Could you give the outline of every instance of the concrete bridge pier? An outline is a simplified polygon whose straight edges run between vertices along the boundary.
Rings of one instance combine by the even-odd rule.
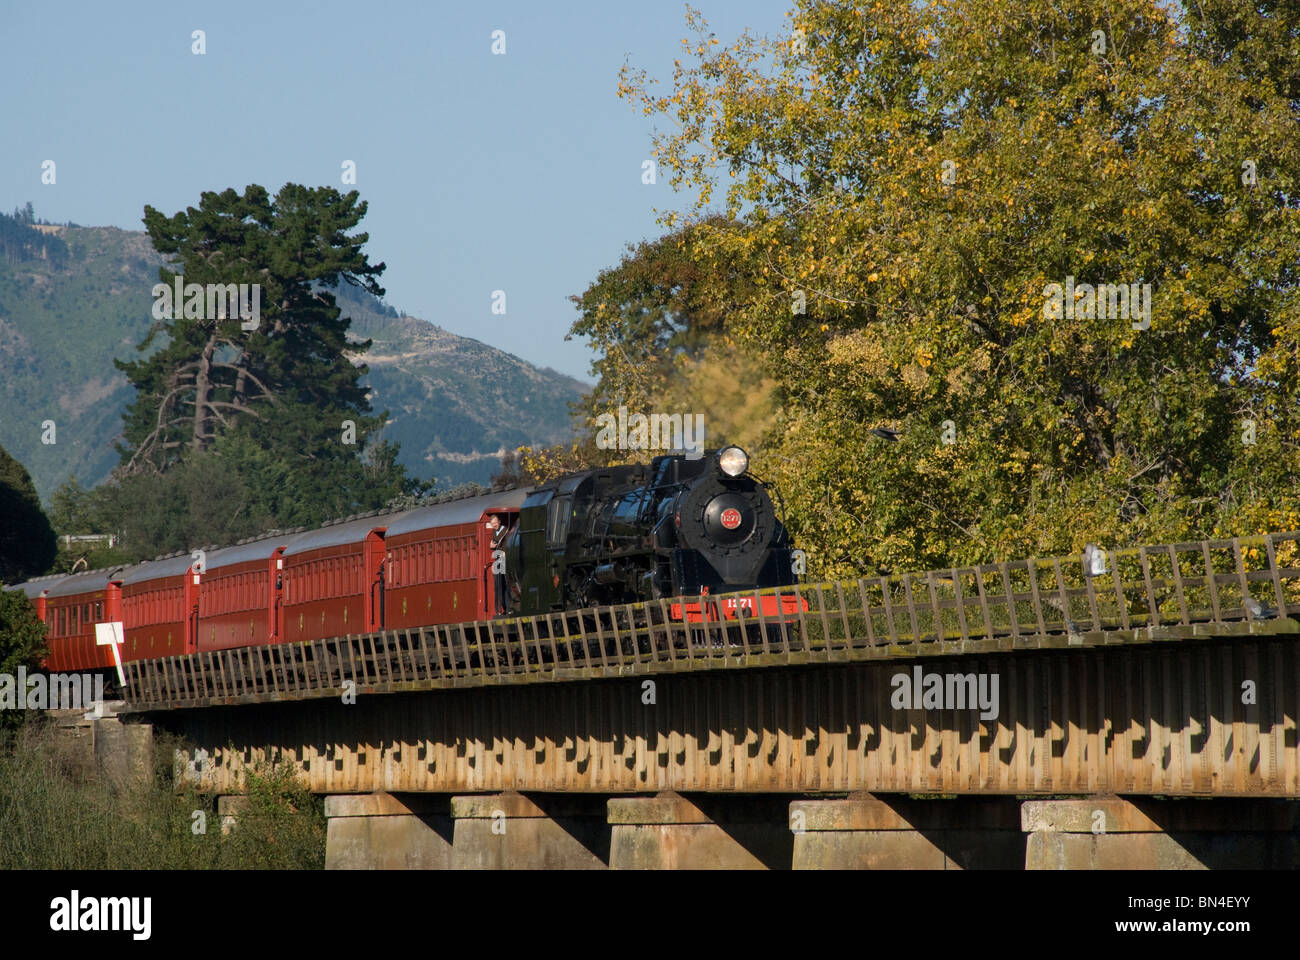
[[[94,710],[70,709],[49,710],[44,712],[53,724],[56,738],[84,778],[106,781],[115,788],[122,789],[148,784],[153,776],[154,752],[153,728],[151,724],[139,722],[125,722],[116,715],[118,709],[125,705],[123,701],[99,702]]]
[[[790,804],[790,828],[794,837],[793,860],[794,869],[934,869],[1023,869],[1025,862],[1025,839],[1021,827],[1020,802],[1012,798],[959,797],[950,799],[918,799],[901,796],[861,794],[846,799],[796,800]]]
[[[1047,800],[967,796],[940,798],[861,794],[839,799],[806,799],[764,795],[662,793],[653,797],[506,793],[463,796],[377,793],[326,797],[327,869],[947,869],[1300,869],[1300,800],[1115,797]],[[224,821],[238,810],[228,803],[218,805]]]
[[[326,796],[326,869],[601,869],[607,865],[609,846],[604,797],[524,795],[514,793],[471,795],[371,793]]]
[[[452,869],[603,869],[609,864],[609,835],[606,820],[606,798],[598,795],[550,795],[507,793],[451,797],[451,815],[454,825],[451,865]]]
[[[760,796],[697,795],[687,798],[672,791],[649,797],[612,798],[608,802],[608,819],[611,835],[610,867],[616,869],[790,869],[793,841],[787,822],[788,798]]]
[[[1023,828],[1028,835],[1025,864],[1027,869],[1300,869],[1300,801],[1285,799],[1190,798],[1186,799],[1113,798],[1025,801],[1022,810]]]
[[[447,795],[374,793],[326,796],[325,815],[327,819],[326,869],[446,869],[452,866],[453,823],[450,811],[450,799]]]

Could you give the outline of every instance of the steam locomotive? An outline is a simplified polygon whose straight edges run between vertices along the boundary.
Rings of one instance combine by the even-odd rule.
[[[518,523],[506,539],[505,558],[513,612],[530,615],[609,604],[787,586],[795,583],[789,535],[777,515],[766,485],[749,473],[749,457],[741,448],[732,446],[692,459],[680,454],[657,456],[651,463],[595,469],[568,476],[530,491],[519,509]],[[797,599],[763,596],[764,614],[790,613],[785,607]],[[754,606],[754,596],[729,601],[722,614],[729,617]],[[698,620],[700,604],[674,604],[674,616]]]

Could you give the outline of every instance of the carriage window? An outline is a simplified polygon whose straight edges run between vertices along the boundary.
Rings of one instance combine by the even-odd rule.
[[[103,601],[96,601],[94,604],[94,620],[101,623],[104,619],[103,610]]]

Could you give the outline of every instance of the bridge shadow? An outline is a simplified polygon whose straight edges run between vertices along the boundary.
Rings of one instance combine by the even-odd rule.
[[[1070,653],[1018,653],[1010,660],[981,662],[1002,678],[1000,717],[980,735],[980,751],[991,756],[1004,779],[1017,777],[1026,768],[1057,778],[1047,785],[1063,794],[1083,795],[1098,789],[1127,795],[1276,794],[1293,790],[1294,774],[1288,772],[1300,742],[1293,676],[1300,667],[1300,646],[1291,639],[1183,640],[1176,649],[1148,647]],[[909,734],[908,748],[920,752],[936,727],[956,726],[963,740],[974,735],[962,716],[937,711],[934,721],[895,727],[894,734]],[[937,747],[928,759],[931,771],[950,761]],[[948,670],[970,671],[970,661],[954,660]]]
[[[451,794],[406,793],[398,792],[391,794],[394,798],[411,808],[414,816],[450,848],[454,837],[454,821],[451,815],[450,804]],[[427,809],[431,804],[437,807],[436,811],[431,812]]]
[[[791,870],[793,861],[794,837],[789,826],[789,804],[797,796],[771,795],[739,795],[683,793],[683,797],[693,804],[722,832],[769,870]]]
[[[1296,652],[1272,640],[1249,648],[1224,646],[1221,659],[1207,657],[1204,646],[1188,648],[1194,655],[1184,658],[1164,651],[1155,656],[1137,651],[1117,652],[1128,689],[1112,689],[1106,707],[1112,722],[1087,732],[1102,733],[1105,751],[1120,749],[1120,760],[1136,762],[1165,776],[1181,774],[1181,779],[1151,784],[1153,793],[1161,793],[1164,785],[1173,794],[1188,786],[1199,791],[1212,786],[1197,775],[1204,765],[1230,783],[1234,767],[1251,779],[1278,780],[1282,757],[1267,754],[1295,750],[1298,742],[1294,693],[1274,675],[1274,666],[1282,666],[1282,677],[1296,668]],[[1054,740],[1052,756],[1064,756],[1065,738]],[[1113,784],[1120,791],[1145,784]],[[1116,742],[1127,738],[1126,750]]]
[[[603,795],[562,794],[525,792],[521,794],[536,805],[543,814],[580,846],[606,866],[609,865],[611,844],[610,829],[607,822],[607,797]]]
[[[1124,837],[1132,848],[1145,851],[1147,858],[1166,868],[1247,869],[1294,869],[1300,861],[1300,803],[1289,799],[1257,798],[1183,798],[1172,800],[1143,796],[1124,797],[1148,823],[1139,823],[1140,830],[1110,835]],[[1099,865],[1121,868],[1124,864],[1099,855]]]
[[[1025,870],[1027,837],[1021,826],[1021,801],[1014,797],[975,797],[931,798],[875,793],[869,799],[878,800],[912,830],[880,831],[879,837],[896,839],[896,860],[887,860],[880,866],[895,869],[922,867],[949,870]]]

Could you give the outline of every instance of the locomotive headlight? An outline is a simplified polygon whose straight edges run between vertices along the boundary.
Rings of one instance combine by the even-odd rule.
[[[740,447],[732,446],[721,450],[718,456],[719,466],[723,473],[732,477],[736,477],[742,474],[747,470],[749,463],[748,455]]]

